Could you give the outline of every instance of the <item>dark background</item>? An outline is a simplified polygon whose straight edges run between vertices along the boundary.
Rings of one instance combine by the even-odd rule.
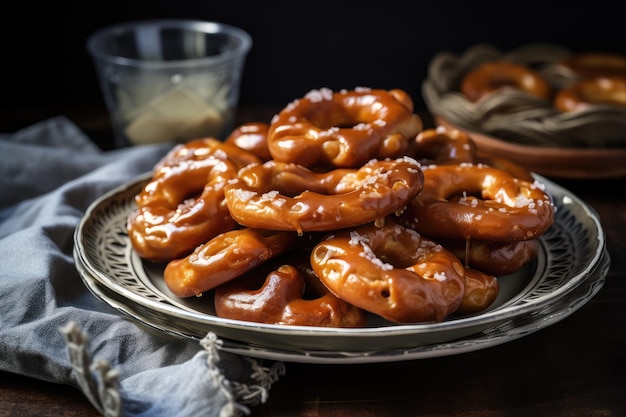
[[[164,18],[195,18],[229,23],[249,31],[254,41],[244,72],[240,102],[242,106],[281,106],[314,88],[327,87],[335,89],[365,86],[376,88],[403,88],[411,94],[418,108],[424,107],[420,90],[430,61],[439,51],[446,50],[458,54],[479,43],[489,43],[505,51],[528,43],[543,42],[556,43],[573,51],[606,50],[626,53],[625,14],[615,8],[619,3],[604,1],[571,2],[507,1],[498,2],[450,1],[412,1],[388,0],[349,2],[325,0],[300,2],[294,1],[118,0],[104,1],[12,2],[11,9],[5,6],[0,27],[2,96],[0,103],[0,132],[6,133],[31,123],[34,117],[83,114],[87,109],[104,109],[92,61],[85,48],[86,38],[95,30],[110,24],[139,19]]]

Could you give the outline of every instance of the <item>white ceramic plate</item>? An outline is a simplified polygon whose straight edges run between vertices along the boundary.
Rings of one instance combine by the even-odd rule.
[[[406,324],[394,324],[372,316],[366,328],[344,329],[261,324],[220,318],[215,316],[210,292],[203,297],[187,299],[176,297],[167,290],[162,279],[163,265],[142,261],[133,250],[126,232],[126,219],[134,207],[134,197],[150,178],[147,174],[132,182],[109,192],[91,205],[75,231],[75,260],[84,282],[95,293],[99,291],[106,302],[141,322],[166,333],[200,339],[210,332],[241,346],[248,346],[251,354],[257,349],[266,352],[324,352],[331,356],[349,357],[351,353],[360,357],[365,352],[385,352],[416,349],[462,339],[559,305],[575,290],[596,274],[605,257],[605,236],[596,213],[585,203],[568,191],[541,177],[537,178],[546,184],[546,190],[553,198],[557,209],[555,223],[540,239],[541,244],[538,259],[516,274],[500,278],[501,289],[498,298],[490,309],[480,314],[468,316],[452,316],[440,323]]]

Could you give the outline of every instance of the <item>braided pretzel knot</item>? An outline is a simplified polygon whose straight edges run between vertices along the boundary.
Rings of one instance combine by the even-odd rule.
[[[441,244],[457,256],[466,265],[470,267],[492,275],[502,276],[514,273],[537,257],[539,249],[539,240],[536,238],[527,240],[497,241],[485,241],[457,239],[437,239]]]
[[[225,143],[234,145],[240,148],[248,151],[258,156],[261,160],[266,161],[271,159],[267,143],[267,137],[269,126],[267,123],[259,122],[249,122],[241,125],[234,129],[225,140]]]
[[[474,162],[476,154],[476,146],[474,142],[466,133],[456,129],[448,129],[442,125],[437,127],[421,131],[411,143],[410,150],[415,159],[424,165],[433,164],[448,164],[469,163]]]
[[[405,153],[409,142],[422,128],[422,121],[413,111],[413,101],[407,93],[399,89],[389,90],[375,90],[367,88],[359,88],[354,90],[334,92],[328,89],[313,90],[303,97],[292,102],[273,118],[268,133],[268,148],[274,160],[282,162],[293,162],[309,167],[325,165],[353,168],[358,167],[372,159],[395,158]]]
[[[351,231],[343,230],[316,245],[311,254],[311,266],[320,279],[334,294],[352,304],[394,322],[438,322],[457,310],[463,299],[465,289],[464,268],[457,257],[435,242],[425,238],[412,230],[387,221],[384,226],[365,225]]]
[[[555,108],[561,112],[578,111],[586,110],[596,105],[626,106],[626,76],[613,76],[611,77],[599,77],[580,80],[557,92],[555,96],[554,103]]]
[[[227,231],[200,245],[190,254],[184,258],[172,260],[166,265],[163,274],[166,285],[176,295],[182,297],[197,296],[237,277],[263,263],[291,249],[297,244],[298,237],[295,233],[260,230],[245,228]]]
[[[342,300],[331,293],[321,285],[309,285],[314,280],[320,281],[315,277],[302,271],[298,266],[287,263],[280,263],[274,268],[275,261],[265,269],[251,271],[215,289],[214,301],[216,313],[219,317],[263,323],[306,326],[329,327],[362,327],[366,324],[367,318],[365,311]],[[310,287],[323,288],[320,292],[310,291]]]
[[[373,160],[358,169],[339,169],[323,173],[314,172],[300,165],[270,161],[241,169],[237,178],[229,182],[224,189],[225,198],[232,217],[241,224],[253,228],[296,231],[300,234],[309,231],[324,231],[353,226],[381,220],[388,215],[401,211],[422,189],[422,174],[418,163],[409,157],[395,160]]]
[[[425,129],[416,136],[415,140],[411,141],[408,154],[417,160],[423,165],[432,165],[472,163],[479,163],[507,171],[516,177],[528,181],[533,181],[531,173],[521,166],[505,158],[486,153],[478,149],[473,139],[465,132],[439,124],[436,128]]]
[[[545,78],[538,72],[523,64],[503,60],[499,61],[489,61],[482,64],[469,71],[462,80],[460,90],[470,101],[475,102],[480,100],[504,89],[515,89],[546,100],[549,100],[552,94],[552,88]]]
[[[142,258],[157,261],[166,261],[186,255],[201,243],[220,233],[233,228],[236,224],[232,218],[224,201],[223,189],[226,182],[236,176],[238,169],[252,163],[259,163],[260,159],[248,152],[212,139],[201,139],[174,147],[155,167],[152,179],[135,198],[138,209],[129,215],[127,229],[133,247]]]
[[[521,180],[502,170],[479,164],[459,164],[423,167],[424,177],[424,187],[422,192],[410,202],[405,213],[405,224],[428,237],[435,239],[439,238],[490,241],[509,241],[534,239],[546,231],[553,224],[554,214],[554,207],[548,194],[544,192],[541,183]]]

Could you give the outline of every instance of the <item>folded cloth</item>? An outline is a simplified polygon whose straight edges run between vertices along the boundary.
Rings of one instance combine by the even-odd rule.
[[[105,416],[238,416],[250,413],[250,407],[265,401],[271,386],[284,372],[283,363],[273,362],[267,367],[260,361],[219,350],[221,341],[211,332],[200,342],[148,331],[140,324],[120,316],[117,311],[90,293],[81,280],[73,259],[73,233],[89,205],[102,194],[148,172],[173,144],[147,145],[103,152],[67,118],[57,116],[15,133],[0,135],[0,301],[0,370],[54,382],[73,385],[81,389],[97,409]]]

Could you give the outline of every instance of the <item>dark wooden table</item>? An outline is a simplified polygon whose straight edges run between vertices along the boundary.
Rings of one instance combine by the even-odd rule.
[[[268,402],[252,409],[252,416],[293,417],[335,416],[364,417],[376,416],[483,417],[553,416],[574,417],[626,417],[626,378],[623,370],[626,360],[626,206],[625,179],[594,181],[553,179],[560,185],[568,189],[592,206],[598,213],[606,233],[611,265],[605,284],[598,294],[585,305],[564,320],[520,339],[478,351],[437,358],[379,364],[329,365],[286,363],[286,373],[271,387]],[[7,373],[0,373],[0,416],[95,416],[99,415],[77,388],[42,381]],[[90,113],[79,110],[71,118],[93,138],[104,140],[109,137],[108,120],[100,112]],[[242,121],[265,120],[273,114],[272,110],[249,110],[242,113]],[[27,123],[29,116],[22,114],[10,119],[15,123]],[[46,115],[33,113],[30,118]]]

